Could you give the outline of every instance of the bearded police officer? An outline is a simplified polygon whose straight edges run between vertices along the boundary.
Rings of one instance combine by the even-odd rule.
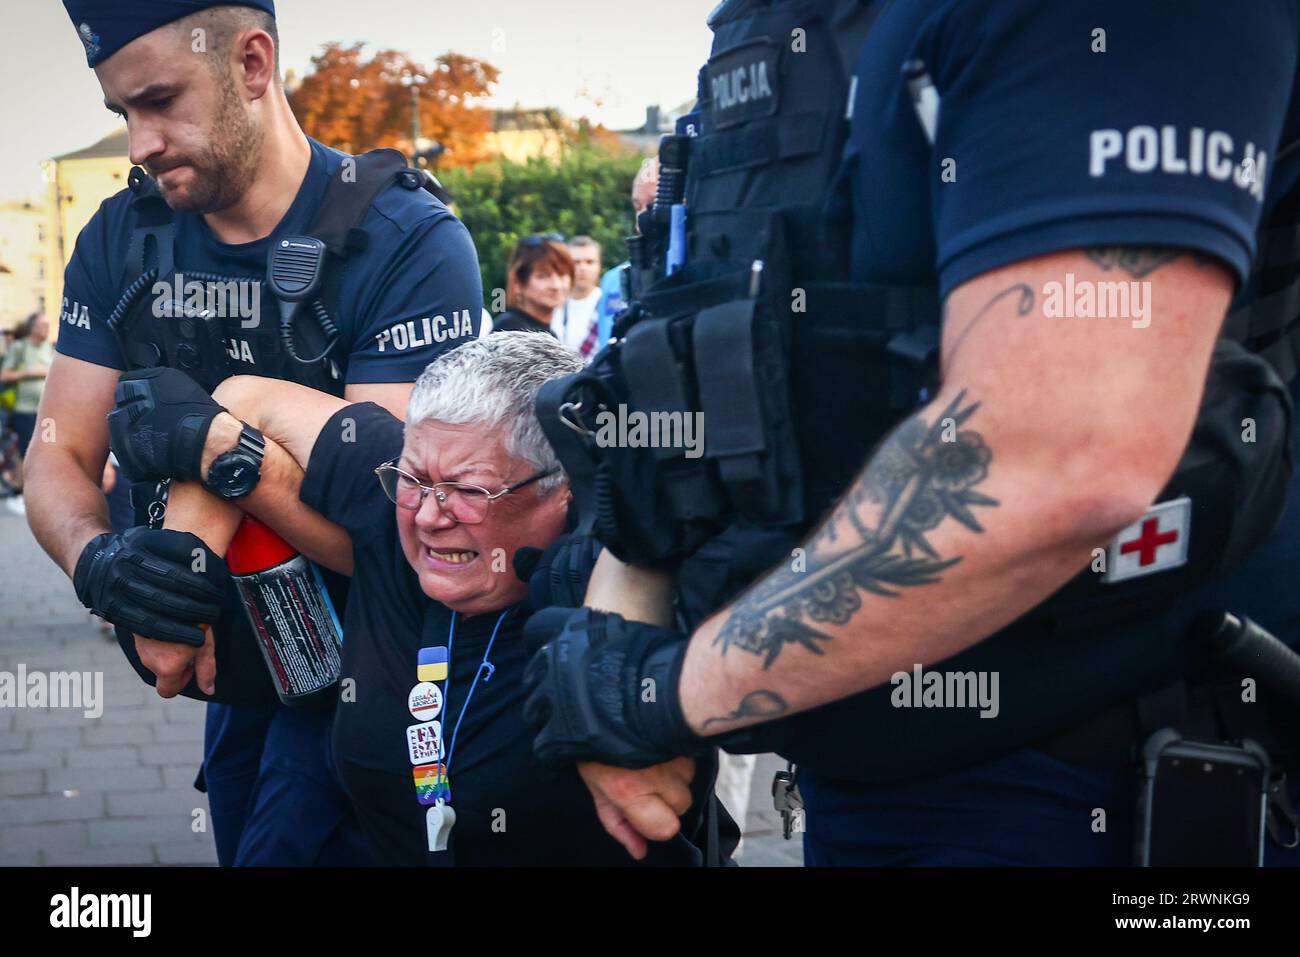
[[[538,409],[594,531],[607,545],[582,611],[544,611],[529,626],[542,647],[530,670],[539,755],[578,762],[608,829],[635,854],[673,830],[693,756],[714,744],[737,750],[774,749],[797,765],[797,787],[778,783],[788,808],[803,794],[806,861],[815,864],[1122,863],[1129,859],[1138,782],[1133,761],[1166,728],[1214,742],[1270,738],[1272,776],[1262,750],[1233,750],[1269,802],[1270,854],[1288,842],[1284,741],[1272,714],[1245,734],[1219,710],[1204,727],[1192,719],[1188,635],[1244,633],[1235,620],[1194,614],[1217,604],[1294,625],[1300,607],[1288,585],[1284,607],[1265,607],[1250,579],[1225,577],[1244,558],[1293,575],[1300,549],[1294,510],[1269,540],[1289,488],[1290,395],[1294,388],[1300,107],[1295,102],[1300,15],[1294,0],[1231,7],[1212,2],[1044,4],[1032,0],[726,1],[711,14],[714,50],[700,77],[699,112],[661,145],[661,192],[632,251],[633,304],[589,372],[539,398]],[[704,458],[601,440],[601,414],[701,414],[706,435]],[[1241,833],[1259,845],[1259,815]]]
[[[66,273],[60,333],[40,416],[54,427],[30,455],[29,520],[41,544],[74,581],[81,600],[118,625],[119,641],[137,669],[166,698],[180,693],[221,703],[209,705],[204,770],[222,864],[356,863],[367,857],[326,751],[331,709],[281,708],[219,558],[194,566],[195,535],[152,526],[111,534],[98,482],[109,441],[106,423],[121,369],[160,365],[179,366],[210,390],[227,375],[249,373],[292,380],[357,401],[371,400],[401,416],[414,379],[432,358],[473,334],[482,298],[476,256],[466,230],[392,150],[350,157],[305,137],[290,109],[279,75],[273,0],[223,4],[194,0],[67,0],[65,5],[110,109],[126,121],[133,165],[130,187],[105,201],[80,235]],[[302,252],[320,284],[299,313],[284,278],[269,295],[268,254],[281,249]],[[155,526],[165,506],[165,482],[150,481],[141,500]],[[250,440],[240,476],[256,480],[258,443]],[[202,625],[218,623],[215,646],[203,647]]]

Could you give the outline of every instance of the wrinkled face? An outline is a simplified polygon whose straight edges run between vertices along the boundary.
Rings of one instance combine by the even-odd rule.
[[[574,264],[575,274],[573,285],[573,293],[576,297],[588,294],[599,282],[601,267],[600,254],[595,246],[571,246],[569,251]]]
[[[520,288],[520,296],[524,306],[531,307],[530,311],[543,311],[548,312],[562,305],[569,294],[571,283],[568,276],[548,269],[543,265],[539,265],[532,272],[527,283]]]
[[[467,616],[499,610],[524,598],[528,588],[513,572],[513,555],[522,546],[544,547],[563,532],[568,498],[566,488],[553,489],[542,498],[534,484],[491,501],[484,522],[465,526],[443,512],[433,494],[428,494],[418,511],[395,507],[400,539],[406,559],[416,572],[424,594]],[[537,470],[529,463],[507,455],[501,431],[472,426],[456,426],[428,420],[407,427],[403,451],[397,465],[426,484],[452,481],[481,486],[493,492],[531,477]]]
[[[128,128],[130,161],[156,176],[162,197],[175,210],[203,214],[227,209],[238,201],[254,179],[264,134],[231,70],[215,68],[209,52],[193,52],[189,35],[166,25],[137,39],[94,68],[105,96],[105,106],[125,119]]]

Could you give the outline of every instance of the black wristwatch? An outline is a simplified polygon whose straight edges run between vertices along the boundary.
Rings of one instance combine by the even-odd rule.
[[[208,478],[202,483],[205,489],[225,499],[234,499],[251,493],[260,479],[260,470],[265,450],[265,442],[261,432],[245,423],[241,423],[242,429],[236,447],[220,455],[215,459],[209,469]]]

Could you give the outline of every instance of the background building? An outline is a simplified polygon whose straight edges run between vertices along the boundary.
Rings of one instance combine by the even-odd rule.
[[[0,328],[11,329],[33,312],[44,309],[46,301],[47,251],[46,247],[47,217],[41,205],[28,201],[7,201],[0,204]]]
[[[675,132],[676,121],[682,116],[692,111],[696,101],[691,99],[669,110],[664,110],[657,104],[647,105],[645,111],[645,121],[639,128],[616,131],[619,138],[626,146],[646,155],[657,155],[660,136]]]
[[[558,158],[572,131],[572,124],[555,108],[531,109],[516,108],[505,110],[492,110],[492,127],[485,137],[485,146],[493,156],[521,163],[538,156],[554,161]]]
[[[130,164],[127,154],[127,131],[124,127],[86,148],[54,157],[43,164],[47,186],[45,213],[45,260],[48,265],[44,277],[45,302],[52,320],[57,320],[62,304],[63,273],[80,232],[104,200],[126,187]],[[57,335],[58,321],[52,323],[52,332]]]

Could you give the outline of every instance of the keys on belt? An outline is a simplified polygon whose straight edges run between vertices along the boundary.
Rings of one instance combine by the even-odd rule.
[[[797,770],[793,765],[785,770],[776,772],[772,784],[772,789],[774,809],[781,815],[784,839],[790,840],[795,832],[803,833],[804,827],[804,803],[797,785]]]

